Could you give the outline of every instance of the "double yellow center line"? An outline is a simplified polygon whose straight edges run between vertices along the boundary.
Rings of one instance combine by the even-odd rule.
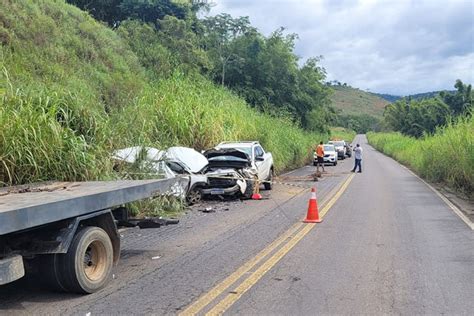
[[[246,292],[254,285],[274,266],[307,234],[315,227],[315,224],[305,224],[299,221],[274,241],[266,247],[254,257],[243,265],[212,289],[184,310],[180,315],[196,315],[220,296],[230,287],[245,275],[266,257],[279,248],[279,249],[264,262],[232,291],[209,310],[205,315],[221,315],[229,308]],[[351,174],[323,208],[321,210],[319,215],[322,219],[325,215],[340,197],[347,188],[355,174]]]

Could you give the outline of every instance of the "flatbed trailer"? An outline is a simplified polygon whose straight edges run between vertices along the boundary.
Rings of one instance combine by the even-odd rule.
[[[181,178],[170,179],[103,181],[79,182],[57,182],[44,185],[35,185],[4,188],[0,193],[0,286],[23,277],[25,273],[25,264],[38,271],[47,284],[58,290],[82,293],[93,293],[106,285],[111,277],[113,265],[117,263],[120,256],[120,241],[113,209],[124,204],[156,196],[170,194],[173,187],[180,184]]]

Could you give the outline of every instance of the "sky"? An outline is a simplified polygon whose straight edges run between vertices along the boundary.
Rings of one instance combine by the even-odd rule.
[[[302,64],[307,58],[323,55],[321,64],[327,71],[327,81],[336,80],[366,91],[399,95],[404,95],[441,90],[453,90],[456,79],[460,79],[465,83],[474,83],[474,0],[468,0],[378,0],[357,1],[353,0],[213,0],[214,4],[209,14],[229,13],[234,17],[249,16],[252,25],[256,27],[266,36],[281,26],[289,33],[296,33],[299,37],[296,44],[296,52]]]

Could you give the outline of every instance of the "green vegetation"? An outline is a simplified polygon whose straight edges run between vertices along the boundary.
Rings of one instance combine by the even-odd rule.
[[[113,31],[73,6],[54,0],[32,1],[4,1],[0,17],[0,30],[2,42],[0,49],[1,71],[0,78],[0,182],[3,186],[46,180],[77,180],[110,179],[117,177],[110,160],[110,154],[114,149],[140,144],[157,147],[172,145],[183,145],[203,149],[227,139],[257,139],[274,154],[277,172],[302,165],[310,159],[310,148],[317,140],[326,136],[303,130],[294,125],[292,116],[268,115],[254,109],[227,88],[217,86],[199,73],[204,66],[191,67],[179,58],[170,61],[167,75],[159,80],[156,56],[168,56],[171,44],[151,46],[149,51],[144,43],[128,46],[129,39],[124,35],[125,29]],[[202,51],[196,50],[190,55],[183,51],[181,56],[195,56]],[[161,32],[170,37],[170,30],[166,31],[162,27]],[[170,25],[177,21],[170,19]],[[177,65],[183,66],[171,71]],[[149,57],[147,65],[144,57]]]
[[[356,133],[352,130],[346,128],[338,127],[332,127],[330,130],[330,139],[340,139],[350,143],[354,138],[356,135]]]
[[[335,108],[339,110],[342,115],[357,115],[366,114],[378,118],[382,118],[385,106],[389,104],[389,102],[371,93],[367,92],[349,86],[331,84],[331,88],[335,91],[331,96],[332,103]]]
[[[186,74],[201,74],[217,84],[230,89],[247,101],[250,106],[270,115],[279,117],[283,116],[288,117],[296,124],[310,131],[327,133],[331,111],[329,97],[330,89],[324,85],[325,71],[319,64],[319,57],[310,58],[301,66],[297,65],[299,58],[294,51],[297,34],[285,34],[284,29],[280,27],[267,37],[259,32],[251,25],[248,17],[233,17],[226,13],[199,19],[198,12],[209,7],[208,1],[134,0],[117,0],[99,1],[69,0],[70,3],[77,5],[112,26],[138,56],[141,63],[153,80],[167,78],[177,69]]]
[[[454,86],[457,89],[455,93],[441,92],[438,97],[418,100],[403,99],[387,106],[384,115],[384,120],[387,126],[406,135],[416,137],[421,137],[426,134],[433,134],[439,126],[443,126],[450,122],[452,117],[470,116],[474,108],[474,93],[471,86],[463,84],[461,80],[457,80]]]
[[[399,133],[368,133],[368,137],[369,143],[379,150],[394,158],[415,171],[422,177],[431,181],[443,183],[455,189],[463,192],[471,198],[474,198],[474,118],[472,117],[460,117],[456,123],[449,122],[445,127],[438,127],[433,135],[427,135],[418,139],[408,136],[404,136]]]
[[[389,104],[389,102],[371,93],[366,92],[335,81],[328,83],[334,92],[331,96],[332,105],[334,106],[336,114],[333,117],[332,121],[334,126],[341,126],[349,129],[354,130],[358,133],[363,134],[369,131],[375,131],[380,130],[380,121],[381,121],[385,106]]]

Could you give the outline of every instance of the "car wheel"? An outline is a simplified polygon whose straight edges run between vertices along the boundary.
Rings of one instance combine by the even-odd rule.
[[[271,190],[272,188],[273,175],[274,171],[273,168],[271,168],[269,174],[268,178],[265,180],[268,182],[264,182],[264,186],[265,190]]]
[[[313,161],[313,166],[317,166],[317,162]]]
[[[337,161],[336,160],[333,164],[333,166],[336,166],[337,165]]]
[[[189,205],[197,204],[198,203],[202,200],[202,195],[203,197],[202,191],[200,187],[193,187],[188,193],[186,197],[186,200]]]
[[[253,180],[247,180],[246,182],[247,186],[245,191],[242,197],[245,199],[250,199],[252,196],[254,189],[255,181]]]

